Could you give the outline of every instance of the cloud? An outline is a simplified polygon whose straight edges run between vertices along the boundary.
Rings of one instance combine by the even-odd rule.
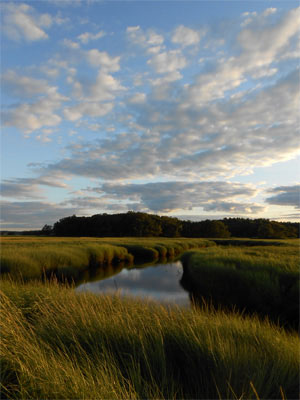
[[[296,220],[300,220],[300,213],[291,213],[293,214],[282,215],[279,217],[274,217],[271,219],[276,220],[282,221],[291,220],[291,222],[292,222]]]
[[[37,185],[32,183],[31,180],[29,182],[25,182],[21,179],[22,180],[4,180],[0,185],[1,192],[1,196],[5,197],[20,198],[41,198],[43,197],[41,191],[41,190]]]
[[[80,47],[80,45],[78,43],[66,38],[62,41],[62,43],[63,45],[71,49],[79,49]]]
[[[46,126],[51,127],[59,125],[62,120],[61,116],[56,113],[61,107],[62,103],[69,99],[58,92],[58,87],[49,85],[46,80],[33,78],[28,76],[20,75],[12,70],[7,70],[2,76],[3,87],[5,92],[11,96],[22,100],[25,99],[27,101],[3,107],[1,113],[4,125],[16,127],[27,134]]]
[[[5,72],[1,77],[2,83],[2,88],[11,96],[22,98],[28,98],[51,91],[51,87],[48,84],[46,80],[42,79],[38,79],[22,75],[19,75],[14,71],[10,69]]]
[[[187,62],[185,58],[181,53],[179,50],[170,50],[170,51],[157,54],[154,55],[147,63],[153,67],[156,72],[156,73],[160,74],[169,73],[173,73],[173,72],[183,68],[187,65]]]
[[[270,191],[267,192],[275,194],[273,196],[269,197],[265,200],[268,204],[286,206],[292,206],[296,208],[296,209],[300,209],[300,184],[296,184],[298,185],[288,186],[279,186],[269,190]]]
[[[114,99],[116,95],[126,89],[120,83],[120,81],[115,78],[111,75],[107,73],[100,70],[96,77],[95,81],[73,81],[74,97],[78,99],[91,102],[102,101],[109,101]]]
[[[85,53],[87,57],[87,59],[90,64],[91,65],[95,67],[101,67],[103,71],[111,72],[115,72],[119,70],[120,68],[119,61],[120,63],[120,56],[112,57],[106,52],[102,52],[97,49],[91,49]]]
[[[182,25],[179,25],[175,30],[172,36],[171,40],[173,43],[182,45],[182,47],[184,47],[198,44],[204,34],[204,32],[199,32],[201,31],[194,30]]]
[[[5,3],[7,4],[2,4],[3,18],[3,32],[11,39],[17,41],[25,40],[28,41],[34,41],[47,39],[48,36],[44,29],[50,27],[53,22],[52,17],[48,14],[38,14],[32,7],[27,4]]]
[[[139,26],[130,26],[126,28],[126,33],[130,41],[135,44],[145,48],[157,47],[157,45],[160,49],[164,42],[164,37],[156,32],[152,29],[147,29],[149,30],[145,31]]]
[[[78,36],[76,37],[82,42],[80,43],[86,44],[91,41],[93,40],[97,40],[105,36],[106,34],[104,31],[100,30],[99,32],[94,34],[90,32],[86,32],[81,34]]]
[[[278,22],[271,25],[266,24],[264,19],[262,20],[258,16],[254,21],[250,28],[245,29],[240,32],[237,39],[242,50],[242,54],[237,60],[242,67],[248,70],[250,70],[256,67],[259,68],[267,66],[271,64],[288,44],[293,37],[299,32],[299,27],[300,7],[288,11]],[[269,9],[265,11],[265,16],[271,14]]]
[[[16,228],[21,229],[41,229],[46,224],[52,225],[53,224],[60,219],[70,215],[77,214],[81,212],[78,208],[70,207],[63,207],[58,204],[47,202],[33,201],[13,202],[1,201],[1,225],[2,229],[12,229]]]
[[[250,185],[227,182],[190,182],[170,181],[168,182],[157,182],[142,184],[104,184],[98,188],[89,188],[86,190],[97,192],[106,198],[110,198],[115,201],[127,201],[127,205],[128,209],[133,209],[137,205],[142,209],[147,211],[162,212],[170,212],[180,210],[192,210],[193,208],[200,207],[207,211],[227,211],[233,213],[256,213],[264,210],[263,206],[256,204],[244,202],[228,201],[237,198],[248,198],[256,195],[257,191],[254,187]]]
[[[31,103],[24,103],[16,106],[12,106],[2,110],[2,117],[5,126],[13,126],[28,134],[45,126],[58,126],[63,119],[55,112],[61,108],[62,103],[69,99],[58,93],[56,87],[48,87],[48,93]]]
[[[265,207],[259,204],[251,203],[225,202],[227,201],[221,202],[223,201],[216,201],[211,203],[204,206],[203,205],[203,210],[206,211],[215,211],[226,212],[232,214],[256,214],[264,211]]]
[[[146,94],[144,93],[140,93],[139,92],[135,93],[130,99],[129,97],[129,102],[132,104],[138,104],[145,103],[146,99]]]
[[[193,85],[190,86],[188,91],[190,102],[199,104],[200,105],[224,98],[229,91],[236,90],[250,78],[259,79],[274,75],[276,69],[273,64],[291,56],[292,40],[299,31],[299,26],[300,8],[291,10],[272,25],[267,24],[258,16],[254,18],[256,23],[247,28],[241,30],[238,35],[236,41],[236,45],[240,50],[240,54],[234,56],[232,55],[217,60],[216,64],[212,66],[210,70],[204,73],[199,74]]]
[[[74,106],[68,107],[64,109],[64,115],[67,120],[72,121],[76,121],[80,119],[85,116],[94,117],[101,117],[109,113],[113,108],[113,103],[104,103],[90,102],[86,102],[84,103],[80,103]]]
[[[103,36],[103,31],[77,33],[64,41],[72,50],[56,55],[39,67],[35,65],[21,73],[11,69],[6,70],[2,77],[4,92],[18,100],[2,108],[3,125],[16,127],[27,134],[37,130],[36,139],[48,142],[50,133],[65,120],[67,133],[82,132],[82,140],[74,137],[76,143],[65,148],[62,156],[55,156],[56,161],[35,166],[41,177],[34,180],[6,180],[3,187],[5,195],[26,200],[43,195],[41,179],[55,175],[87,177],[100,180],[102,185],[99,189],[101,197],[89,196],[72,198],[56,206],[85,210],[95,207],[105,210],[124,210],[131,209],[170,212],[181,209],[193,209],[199,206],[205,211],[242,215],[262,212],[263,206],[242,197],[254,197],[256,188],[219,182],[243,174],[251,174],[253,169],[293,158],[300,151],[299,140],[299,70],[294,59],[299,49],[297,38],[299,9],[286,12],[268,9],[260,13],[248,13],[244,18],[252,19],[242,26],[219,28],[219,32],[197,30],[181,25],[165,36],[172,40],[167,42],[158,31],[132,26],[127,28],[127,38],[135,46],[125,47],[123,57],[93,48],[80,49],[79,45],[86,44]],[[40,16],[31,6],[9,3],[18,11],[28,15],[46,35],[47,25],[58,23],[54,17]],[[276,201],[290,205],[292,195],[284,190],[270,193],[266,203],[271,204]],[[93,141],[83,136],[87,129],[100,132]],[[224,41],[218,52],[209,47],[209,43],[220,43],[220,37]],[[59,78],[56,86],[41,78],[41,72],[43,77]],[[132,180],[151,181],[151,184],[132,184]],[[62,86],[65,79],[70,86]]]
[[[59,204],[65,206],[72,206],[77,208],[81,210],[85,215],[90,214],[96,213],[95,212],[99,213],[99,209],[102,213],[103,211],[108,212],[125,212],[129,210],[126,205],[121,203],[118,201],[114,202],[110,199],[105,196],[100,197],[92,196],[82,196],[78,197],[74,197],[64,201]]]
[[[68,187],[64,182],[58,181],[56,177],[52,176],[52,177],[27,178],[5,179],[1,182],[0,187],[1,196],[11,198],[20,199],[43,198],[43,189],[39,186],[44,186],[60,188],[66,188]]]
[[[253,92],[245,93],[242,99],[228,98],[219,103],[215,102],[208,107],[191,101],[189,87],[170,89],[167,96],[159,98],[155,92],[147,94],[147,101],[143,102],[144,96],[133,97],[133,101],[126,102],[126,110],[129,116],[135,115],[119,121],[123,126],[123,133],[110,134],[108,138],[87,143],[76,149],[71,149],[70,155],[56,163],[49,164],[46,170],[53,171],[67,171],[71,174],[112,180],[125,179],[152,179],[156,176],[164,177],[168,179],[214,179],[218,177],[230,177],[241,174],[250,174],[253,167],[265,166],[292,158],[299,152],[299,118],[298,107],[300,94],[298,88],[299,77],[297,69],[270,86],[260,88]],[[119,87],[118,82],[110,78],[106,81],[104,76],[77,94],[84,101],[112,101]],[[77,119],[76,112],[72,119]]]

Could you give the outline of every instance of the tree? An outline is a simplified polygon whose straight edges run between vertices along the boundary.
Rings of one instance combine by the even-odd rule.
[[[51,225],[45,224],[42,229],[42,231],[41,229],[42,235],[48,235],[52,234],[53,228]]]

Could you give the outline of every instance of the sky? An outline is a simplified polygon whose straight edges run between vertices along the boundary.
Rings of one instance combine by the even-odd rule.
[[[5,230],[39,229],[66,216],[126,212],[130,210],[197,220],[229,217],[264,218],[281,221],[299,221],[300,160],[299,119],[299,49],[300,6],[298,1],[174,1],[98,1],[94,0],[10,1],[1,0],[1,228]]]

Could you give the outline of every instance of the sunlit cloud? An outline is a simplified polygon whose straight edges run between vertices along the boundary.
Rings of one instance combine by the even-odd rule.
[[[268,176],[259,176],[262,167],[271,167],[276,163],[291,160],[300,153],[299,136],[300,116],[299,65],[299,7],[267,7],[249,12],[245,6],[228,19],[191,21],[183,16],[166,24],[151,19],[147,25],[142,19],[120,16],[120,21],[95,19],[93,12],[100,5],[91,2],[86,13],[82,15],[83,3],[57,10],[58,4],[43,8],[39,2],[30,4],[9,2],[3,4],[3,37],[6,51],[12,52],[2,66],[3,103],[1,113],[5,142],[11,148],[21,134],[27,138],[26,151],[18,148],[15,158],[21,175],[8,171],[3,175],[2,194],[5,199],[12,199],[13,209],[21,199],[30,208],[29,203],[43,205],[51,211],[58,207],[58,213],[71,210],[89,214],[93,212],[138,210],[150,212],[179,213],[200,209],[201,215],[262,215],[277,206],[299,208],[298,186],[280,180],[264,196],[253,182],[268,181]],[[69,180],[74,180],[74,193],[66,191]],[[45,200],[50,192],[50,199],[56,199],[56,204]],[[14,221],[6,200],[5,209]],[[28,51],[32,58],[20,56]],[[31,145],[36,151],[26,154]],[[52,190],[51,179],[58,190]],[[246,184],[238,184],[233,181],[250,182]],[[102,10],[109,6],[103,1]],[[196,1],[194,7],[202,7]]]

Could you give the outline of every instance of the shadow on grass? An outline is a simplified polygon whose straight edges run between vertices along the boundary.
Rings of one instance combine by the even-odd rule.
[[[207,308],[207,306],[217,310],[238,311],[246,315],[256,314],[260,317],[265,318],[288,329],[298,329],[299,325],[299,276],[295,273],[284,271],[270,270],[269,268],[251,269],[247,269],[229,268],[225,266],[199,264],[191,266],[188,260],[183,260],[183,274],[179,284],[188,292],[192,305],[197,308]]]

